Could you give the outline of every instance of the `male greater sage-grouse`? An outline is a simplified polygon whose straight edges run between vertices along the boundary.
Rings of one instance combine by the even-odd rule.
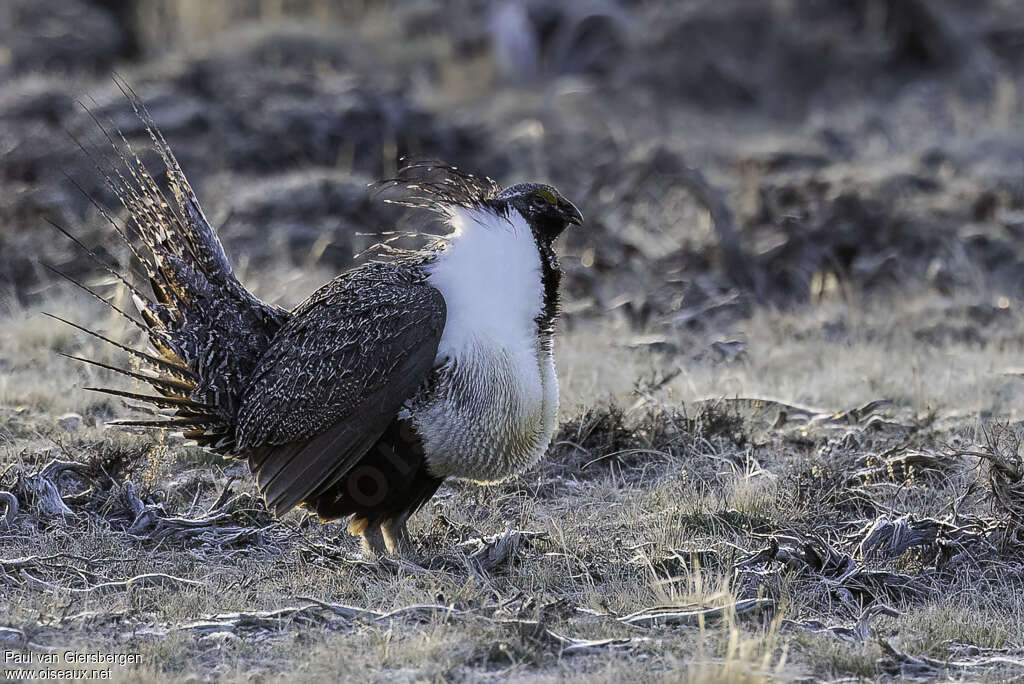
[[[74,357],[150,384],[156,394],[89,388],[156,406],[164,418],[115,421],[120,425],[183,431],[185,437],[213,450],[247,460],[269,508],[278,516],[302,505],[325,519],[349,518],[349,529],[370,553],[403,553],[412,549],[405,522],[450,477],[491,484],[531,467],[545,452],[556,426],[558,387],[552,352],[553,327],[558,311],[560,270],[552,243],[568,225],[582,223],[580,211],[549,185],[521,184],[502,190],[493,182],[440,166],[441,176],[391,182],[408,190],[416,204],[438,211],[452,231],[417,251],[391,251],[387,260],[371,260],[333,279],[290,312],[261,302],[238,282],[222,247],[165,139],[134,92],[128,96],[165,165],[171,202],[126,142],[115,146],[120,162],[104,176],[130,216],[123,227],[104,213],[146,273],[151,295],[102,263],[130,290],[141,321],[118,309],[144,331],[152,349],[135,349],[70,323],[132,355],[137,371]]]

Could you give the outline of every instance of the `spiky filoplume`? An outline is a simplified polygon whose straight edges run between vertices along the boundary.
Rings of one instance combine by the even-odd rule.
[[[150,282],[148,293],[89,253],[129,289],[142,321],[113,307],[145,332],[152,348],[139,351],[73,324],[129,353],[146,371],[139,372],[75,357],[150,384],[156,395],[101,388],[91,389],[155,405],[166,417],[162,420],[123,420],[118,425],[177,429],[200,444],[247,460],[269,505],[278,515],[303,504],[325,518],[352,516],[350,526],[374,552],[407,548],[405,519],[432,496],[447,475],[489,481],[505,477],[537,460],[550,439],[558,399],[551,350],[552,322],[557,311],[558,263],[550,244],[568,223],[580,223],[580,213],[548,186],[525,184],[502,191],[494,182],[437,162],[413,164],[381,187],[401,187],[407,193],[402,202],[438,211],[455,231],[418,251],[393,251],[389,260],[366,262],[329,282],[289,313],[260,301],[241,286],[176,159],[135,92],[119,81],[164,163],[173,201],[169,201],[125,139],[107,135],[120,160],[119,168],[100,169],[130,217],[123,229],[103,210],[103,214],[131,249]],[[452,250],[453,235],[464,247]]]

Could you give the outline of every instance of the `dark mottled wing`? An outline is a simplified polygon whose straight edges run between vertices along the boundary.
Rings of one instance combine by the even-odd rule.
[[[269,506],[279,515],[289,510],[316,491],[341,478],[378,440],[406,399],[412,396],[431,372],[445,321],[445,304],[441,293],[426,283],[421,269],[405,264],[371,263],[350,271],[326,285],[296,309],[258,365],[239,412],[236,436],[239,454],[246,454]]]

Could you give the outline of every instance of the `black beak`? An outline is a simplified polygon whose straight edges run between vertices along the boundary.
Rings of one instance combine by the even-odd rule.
[[[563,198],[561,201],[560,209],[568,225],[582,225],[583,221],[583,217],[582,214],[576,206]]]

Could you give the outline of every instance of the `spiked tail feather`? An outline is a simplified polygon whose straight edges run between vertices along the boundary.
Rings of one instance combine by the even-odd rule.
[[[79,142],[125,210],[128,219],[120,226],[109,211],[90,199],[127,247],[148,281],[144,288],[99,258],[97,254],[60,225],[52,224],[130,292],[139,319],[80,282],[60,274],[144,331],[151,349],[137,349],[60,317],[47,314],[128,354],[144,371],[129,370],[82,357],[70,357],[150,385],[156,395],[100,387],[88,389],[147,404],[160,410],[163,420],[125,420],[112,423],[117,426],[184,430],[186,436],[224,453],[233,451],[236,415],[243,392],[257,363],[290,314],[256,299],[236,279],[222,247],[174,155],[139,96],[122,78],[114,78],[148,133],[149,141],[163,162],[170,191],[169,199],[120,130],[113,134],[83,105],[113,150],[113,159],[104,164],[101,157]]]

